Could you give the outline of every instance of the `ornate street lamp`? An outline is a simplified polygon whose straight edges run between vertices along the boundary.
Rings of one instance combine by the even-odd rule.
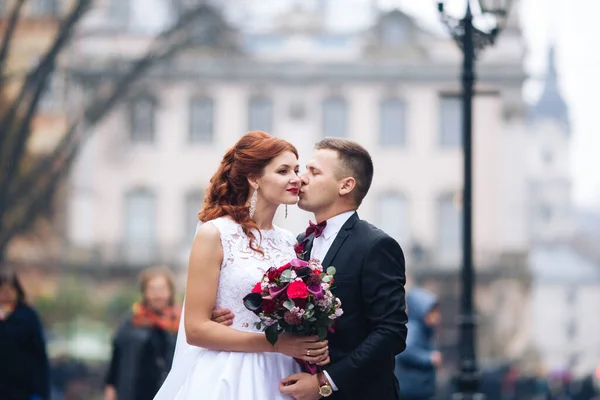
[[[506,23],[509,11],[514,0],[477,0],[476,16],[472,13],[471,0],[467,0],[466,11],[462,19],[455,18],[447,14],[444,9],[444,0],[439,0],[438,9],[442,20],[449,30],[453,38],[463,52],[462,80],[463,124],[464,168],[462,241],[463,245],[463,262],[461,272],[461,279],[462,291],[459,323],[460,335],[459,339],[460,359],[460,370],[457,382],[457,392],[453,399],[479,399],[483,397],[478,391],[479,377],[475,348],[476,344],[476,324],[473,303],[474,274],[473,259],[472,214],[473,207],[472,198],[472,102],[474,94],[475,73],[474,65],[477,54],[487,46],[493,44]],[[488,30],[481,30],[473,26],[473,19],[480,16],[493,19],[494,23],[492,28]]]

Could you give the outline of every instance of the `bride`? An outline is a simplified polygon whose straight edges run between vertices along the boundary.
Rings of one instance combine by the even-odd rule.
[[[257,131],[246,134],[225,154],[207,192],[199,217],[203,224],[198,228],[190,254],[185,304],[180,326],[172,369],[154,400],[239,400],[270,400],[291,399],[279,392],[279,381],[301,370],[293,357],[321,365],[329,363],[328,343],[318,341],[318,337],[298,337],[282,334],[274,347],[268,343],[264,334],[253,327],[258,318],[243,306],[243,298],[261,278],[267,268],[281,266],[296,256],[293,248],[296,241],[291,233],[273,225],[273,219],[279,204],[296,204],[300,183],[298,176],[298,153],[294,146],[287,142]],[[231,328],[211,321],[211,313],[216,307],[230,309],[237,316]]]

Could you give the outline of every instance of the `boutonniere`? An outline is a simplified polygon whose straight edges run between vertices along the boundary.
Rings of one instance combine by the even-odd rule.
[[[307,242],[307,240],[306,239],[301,242],[297,243],[295,247],[294,246],[294,250],[298,258],[302,259],[306,253],[305,246]]]

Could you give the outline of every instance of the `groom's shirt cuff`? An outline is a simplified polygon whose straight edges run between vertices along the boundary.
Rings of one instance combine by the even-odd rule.
[[[334,382],[333,381],[330,376],[327,372],[328,371],[323,371],[323,372],[331,386],[334,391],[338,391],[338,389]]]

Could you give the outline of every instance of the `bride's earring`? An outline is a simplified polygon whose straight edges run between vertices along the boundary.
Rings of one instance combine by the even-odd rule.
[[[285,208],[285,217],[287,220],[288,212],[288,207],[286,203]]]
[[[252,219],[254,215],[256,210],[256,206],[258,197],[258,189],[255,188],[253,194],[251,198],[249,210],[249,215],[250,219]]]

